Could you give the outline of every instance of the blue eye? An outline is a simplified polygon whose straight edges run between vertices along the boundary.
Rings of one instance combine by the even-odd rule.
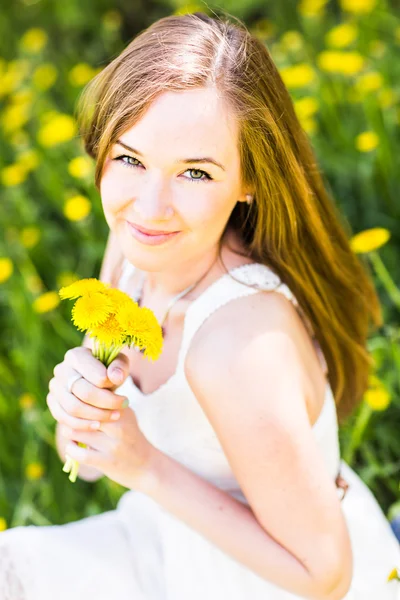
[[[123,167],[133,168],[137,167],[141,164],[139,160],[131,156],[127,155],[122,155],[117,157],[112,160],[119,162]],[[189,171],[202,174],[201,178],[196,177],[184,178],[191,182],[205,182],[213,179],[208,173],[202,170],[193,168],[186,171]],[[137,161],[133,163],[128,161]]]

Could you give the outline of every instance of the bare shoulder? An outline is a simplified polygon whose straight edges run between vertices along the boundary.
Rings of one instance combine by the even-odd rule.
[[[279,292],[270,292],[259,292],[232,300],[209,316],[192,341],[185,363],[185,373],[189,379],[195,381],[197,377],[202,378],[208,369],[214,370],[213,365],[228,364],[233,368],[236,363],[243,365],[248,361],[257,361],[262,363],[262,368],[271,361],[283,376],[289,367],[292,374],[296,372],[300,379],[306,378],[304,354],[308,334],[297,311],[291,302]]]

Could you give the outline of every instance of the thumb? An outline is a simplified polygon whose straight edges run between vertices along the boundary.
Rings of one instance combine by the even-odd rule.
[[[129,364],[128,357],[124,354],[120,353],[117,356],[107,368],[107,377],[113,384],[118,386],[121,385],[129,374]]]

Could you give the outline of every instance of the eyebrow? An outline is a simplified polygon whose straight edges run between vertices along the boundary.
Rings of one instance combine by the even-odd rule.
[[[198,158],[189,158],[183,159],[176,161],[179,163],[211,163],[215,165],[221,169],[225,171],[225,167],[220,163],[211,157],[202,157]],[[124,143],[120,140],[118,140],[114,143],[123,147],[129,151],[142,157],[144,156],[137,150]]]

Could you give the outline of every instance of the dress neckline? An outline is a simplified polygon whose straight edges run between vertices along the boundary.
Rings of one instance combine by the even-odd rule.
[[[203,290],[199,296],[193,300],[186,310],[183,321],[183,326],[182,331],[181,342],[178,353],[176,368],[173,374],[163,383],[157,388],[151,392],[147,393],[142,392],[138,386],[135,383],[130,373],[127,378],[139,397],[147,401],[158,395],[162,391],[178,377],[182,354],[184,347],[185,334],[187,329],[188,317],[194,306],[197,306],[198,301],[202,298],[204,294],[210,290],[219,282],[230,274],[243,268],[252,265],[260,264],[252,261],[252,263],[247,263],[231,269],[226,273],[224,273]],[[262,265],[268,269],[270,268],[265,265]]]

